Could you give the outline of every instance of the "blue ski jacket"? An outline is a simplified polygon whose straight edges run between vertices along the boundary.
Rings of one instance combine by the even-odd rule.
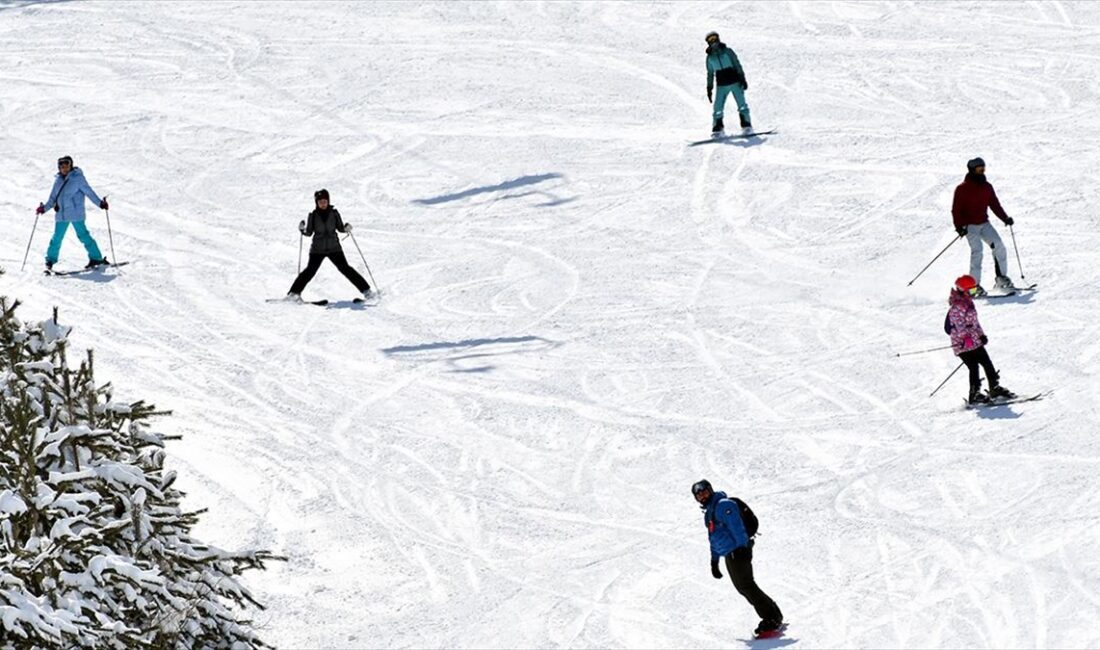
[[[74,166],[66,176],[57,173],[49,198],[43,204],[47,209],[56,209],[55,220],[59,222],[75,222],[84,221],[86,217],[84,201],[88,198],[98,207],[101,202],[100,197],[94,192],[85,179],[81,169]]]
[[[724,557],[736,549],[749,544],[749,538],[744,526],[737,504],[723,492],[715,492],[704,507],[704,522],[707,528],[712,558]]]
[[[735,52],[723,43],[719,42],[707,48],[707,89],[712,91],[716,74],[719,87],[735,83],[740,83],[747,87],[743,68]]]

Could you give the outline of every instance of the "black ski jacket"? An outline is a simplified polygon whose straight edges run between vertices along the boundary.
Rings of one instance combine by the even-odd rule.
[[[339,233],[345,233],[345,226],[339,213],[334,207],[331,206],[324,210],[316,209],[307,216],[305,235],[313,237],[310,249],[310,254],[328,254],[342,251],[339,238]]]

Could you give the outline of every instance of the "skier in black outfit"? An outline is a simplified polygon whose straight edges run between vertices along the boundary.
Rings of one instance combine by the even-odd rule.
[[[714,491],[709,481],[704,479],[692,485],[692,494],[705,512],[704,521],[707,528],[711,551],[711,570],[714,578],[719,580],[723,577],[719,567],[719,559],[723,557],[732,582],[737,590],[754,608],[761,620],[755,632],[757,636],[775,634],[783,626],[783,616],[778,606],[756,583],[753,576],[752,557],[753,540],[746,528],[741,515],[740,503],[737,499],[729,498],[726,493]]]
[[[312,236],[308,264],[297,277],[288,293],[288,299],[301,302],[301,294],[306,286],[313,278],[325,259],[330,259],[339,271],[368,299],[372,297],[371,289],[367,281],[349,265],[341,247],[338,233],[351,233],[353,224],[343,222],[339,212],[329,204],[330,197],[327,189],[321,189],[314,193],[316,209],[309,214],[307,219],[299,223],[299,230],[303,236]]]

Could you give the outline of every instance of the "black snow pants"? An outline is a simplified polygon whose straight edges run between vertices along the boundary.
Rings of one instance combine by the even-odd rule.
[[[318,254],[310,253],[307,266],[297,277],[290,289],[289,293],[300,295],[306,286],[313,278],[326,258],[330,259],[339,271],[361,292],[368,290],[370,285],[358,272],[351,267],[342,251],[334,251],[336,252]]]
[[[752,557],[752,549],[750,548],[739,549],[739,558],[735,558],[733,553],[726,556],[726,565],[728,573],[736,589],[754,608],[758,616],[763,620],[771,619],[780,623],[783,619],[782,613],[777,605],[756,583],[753,576]]]
[[[999,385],[999,376],[993,365],[984,345],[980,347],[961,353],[958,357],[967,365],[969,372],[969,382],[972,393],[980,389],[981,385],[979,370],[979,366],[984,370],[990,389]]]

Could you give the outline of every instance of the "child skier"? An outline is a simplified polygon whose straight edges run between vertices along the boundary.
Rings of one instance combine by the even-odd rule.
[[[999,375],[993,365],[985,347],[988,340],[979,322],[972,296],[977,295],[979,285],[972,276],[964,275],[957,279],[949,297],[950,307],[945,319],[944,330],[950,337],[954,353],[967,365],[969,372],[969,388],[968,403],[988,403],[992,399],[1008,399],[1016,396],[999,384]],[[987,395],[981,393],[979,366],[984,370],[989,387]]]
[[[349,223],[344,223],[338,211],[329,202],[330,198],[327,189],[321,189],[314,193],[315,208],[299,226],[299,230],[302,236],[312,236],[308,265],[297,277],[288,293],[287,298],[293,301],[301,301],[301,294],[306,286],[313,278],[326,258],[331,260],[336,267],[363,295],[366,300],[372,298],[371,288],[365,279],[349,265],[341,247],[338,233],[350,233],[353,226]]]
[[[707,91],[708,101],[713,101],[713,123],[712,132],[717,134],[724,130],[723,114],[727,95],[732,94],[737,104],[743,133],[748,134],[752,132],[750,113],[744,94],[747,89],[747,81],[741,64],[735,52],[722,43],[717,32],[712,31],[706,35],[707,52]],[[717,79],[717,98],[712,95],[715,79]]]
[[[755,632],[758,637],[777,634],[783,624],[783,615],[774,601],[755,583],[752,564],[752,548],[754,544],[746,529],[737,500],[729,498],[725,492],[714,492],[710,482],[704,479],[692,485],[692,494],[704,512],[704,522],[707,529],[711,552],[711,574],[716,580],[723,577],[719,567],[719,559],[724,557],[727,570],[736,589],[754,608],[761,620]]]
[[[49,197],[45,203],[40,203],[36,210],[36,214],[41,215],[51,208],[55,211],[55,228],[47,250],[45,259],[46,271],[49,272],[57,261],[64,237],[70,223],[88,253],[89,261],[85,268],[90,268],[110,264],[100,251],[96,242],[85,225],[85,199],[90,200],[105,211],[109,207],[105,198],[101,199],[92,189],[86,180],[80,168],[73,167],[73,160],[71,156],[64,156],[58,159],[58,173],[55,178]]]

